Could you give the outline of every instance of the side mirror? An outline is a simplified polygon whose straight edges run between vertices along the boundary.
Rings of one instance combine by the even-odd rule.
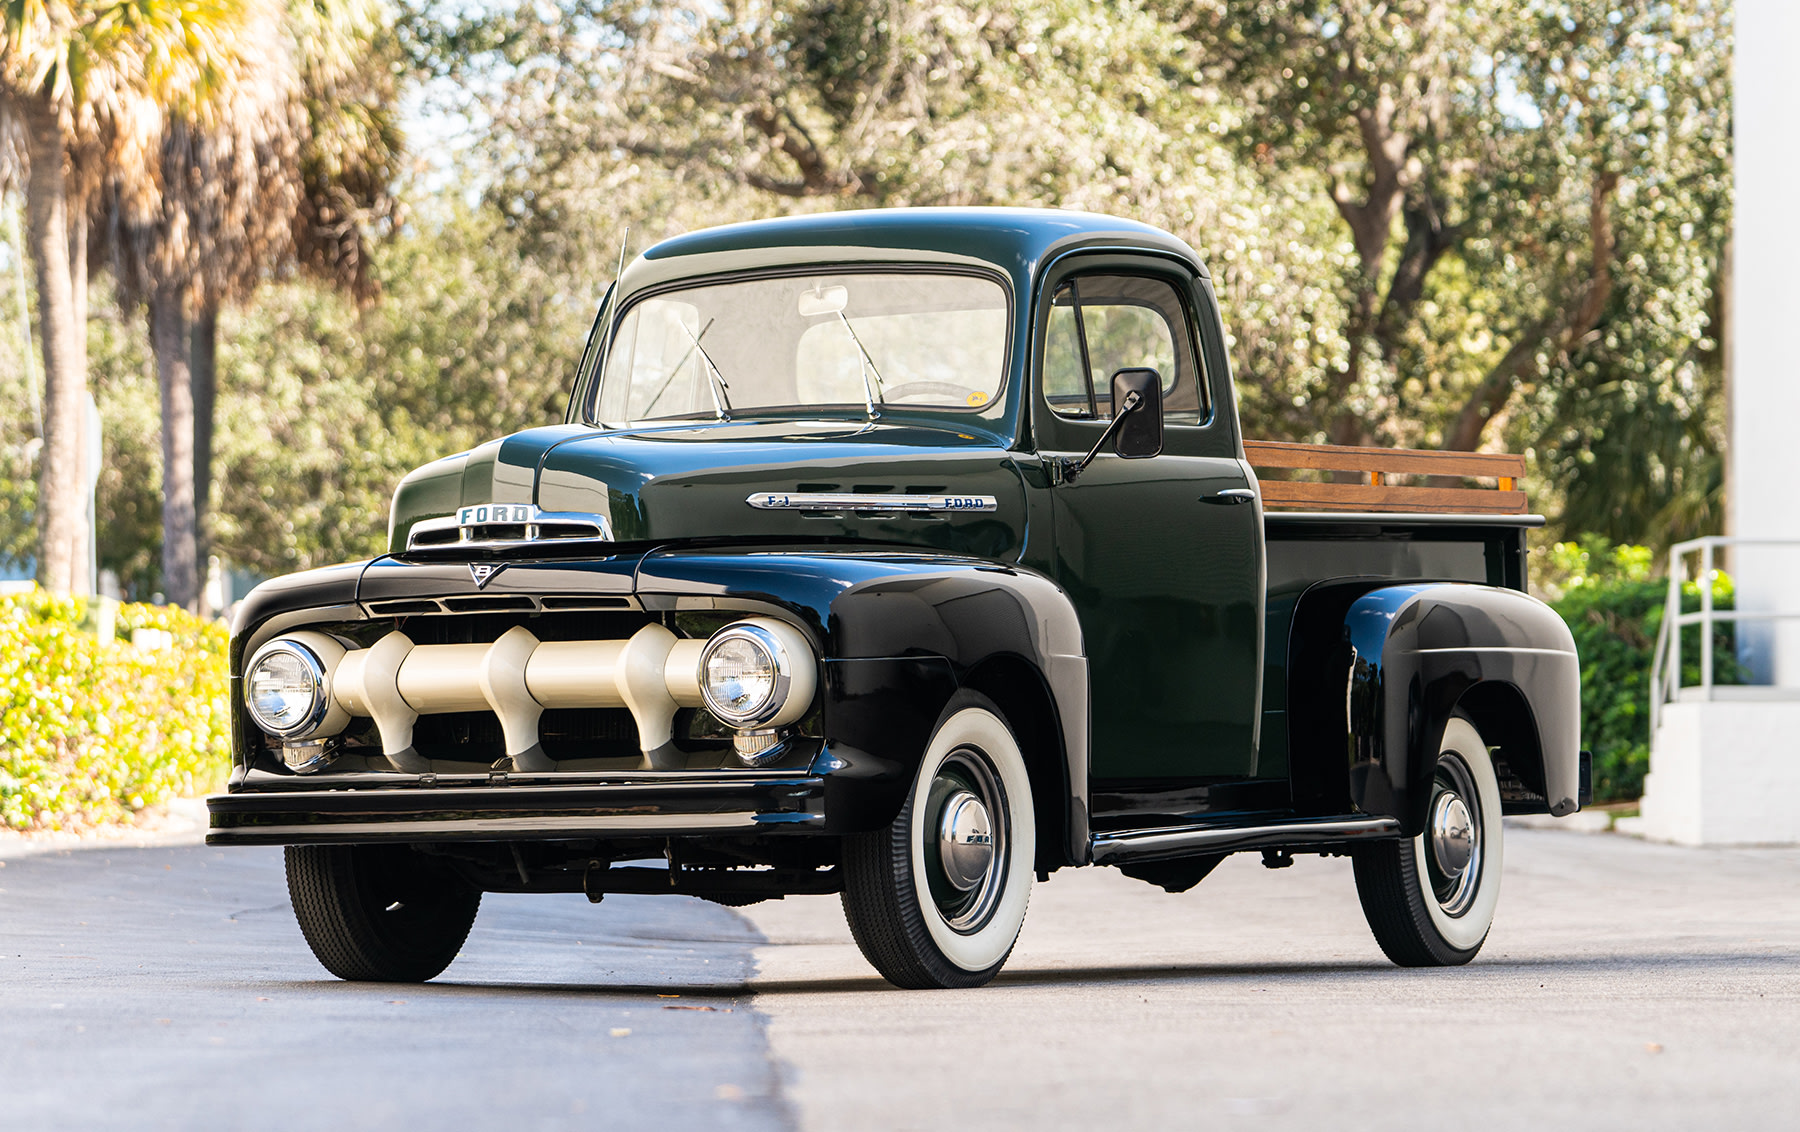
[[[1150,458],[1160,454],[1163,443],[1162,380],[1155,368],[1128,368],[1118,370],[1111,377],[1112,398],[1117,426],[1114,441],[1114,451],[1120,458],[1133,459]],[[1127,410],[1122,408],[1131,402],[1134,394],[1136,399],[1134,406]]]
[[[1116,455],[1128,459],[1150,458],[1160,454],[1163,445],[1162,388],[1160,374],[1151,368],[1126,368],[1115,372],[1112,378],[1113,419],[1091,449],[1082,459],[1064,458],[1061,465],[1064,482],[1074,482],[1110,441]]]

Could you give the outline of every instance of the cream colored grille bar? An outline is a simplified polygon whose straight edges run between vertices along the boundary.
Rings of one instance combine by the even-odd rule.
[[[491,710],[498,716],[515,770],[548,771],[557,764],[542,751],[537,728],[542,711],[553,708],[628,708],[634,719],[647,765],[654,766],[672,749],[674,715],[679,708],[703,706],[697,667],[706,641],[679,638],[665,627],[651,623],[626,640],[543,642],[522,626],[513,627],[491,644],[417,645],[401,631],[390,632],[371,647],[324,656],[333,704],[349,716],[373,718],[388,758],[403,770],[424,772],[430,763],[413,748],[413,728],[420,714]],[[313,633],[306,642],[318,651]]]

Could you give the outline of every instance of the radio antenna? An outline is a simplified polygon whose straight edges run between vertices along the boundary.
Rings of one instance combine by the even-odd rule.
[[[615,277],[615,285],[622,274],[626,257],[630,228],[626,226],[621,238],[621,246],[619,255],[618,268]]]

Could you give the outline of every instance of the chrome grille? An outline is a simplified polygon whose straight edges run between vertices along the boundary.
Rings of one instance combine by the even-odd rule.
[[[407,537],[407,551],[433,549],[502,549],[523,547],[546,542],[611,542],[613,538],[608,517],[597,514],[573,512],[547,512],[528,504],[487,504],[462,507],[456,514],[415,522]]]

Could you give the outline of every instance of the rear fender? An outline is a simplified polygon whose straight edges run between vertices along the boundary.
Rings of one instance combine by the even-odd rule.
[[[1514,784],[1508,811],[1535,809],[1561,816],[1579,809],[1579,664],[1572,636],[1559,616],[1540,601],[1514,590],[1458,583],[1373,584],[1364,581],[1322,584],[1305,594],[1295,620],[1291,695],[1308,723],[1293,730],[1296,795],[1329,810],[1333,793],[1361,812],[1396,818],[1410,837],[1424,828],[1436,758],[1448,721],[1458,714],[1470,716]]]

